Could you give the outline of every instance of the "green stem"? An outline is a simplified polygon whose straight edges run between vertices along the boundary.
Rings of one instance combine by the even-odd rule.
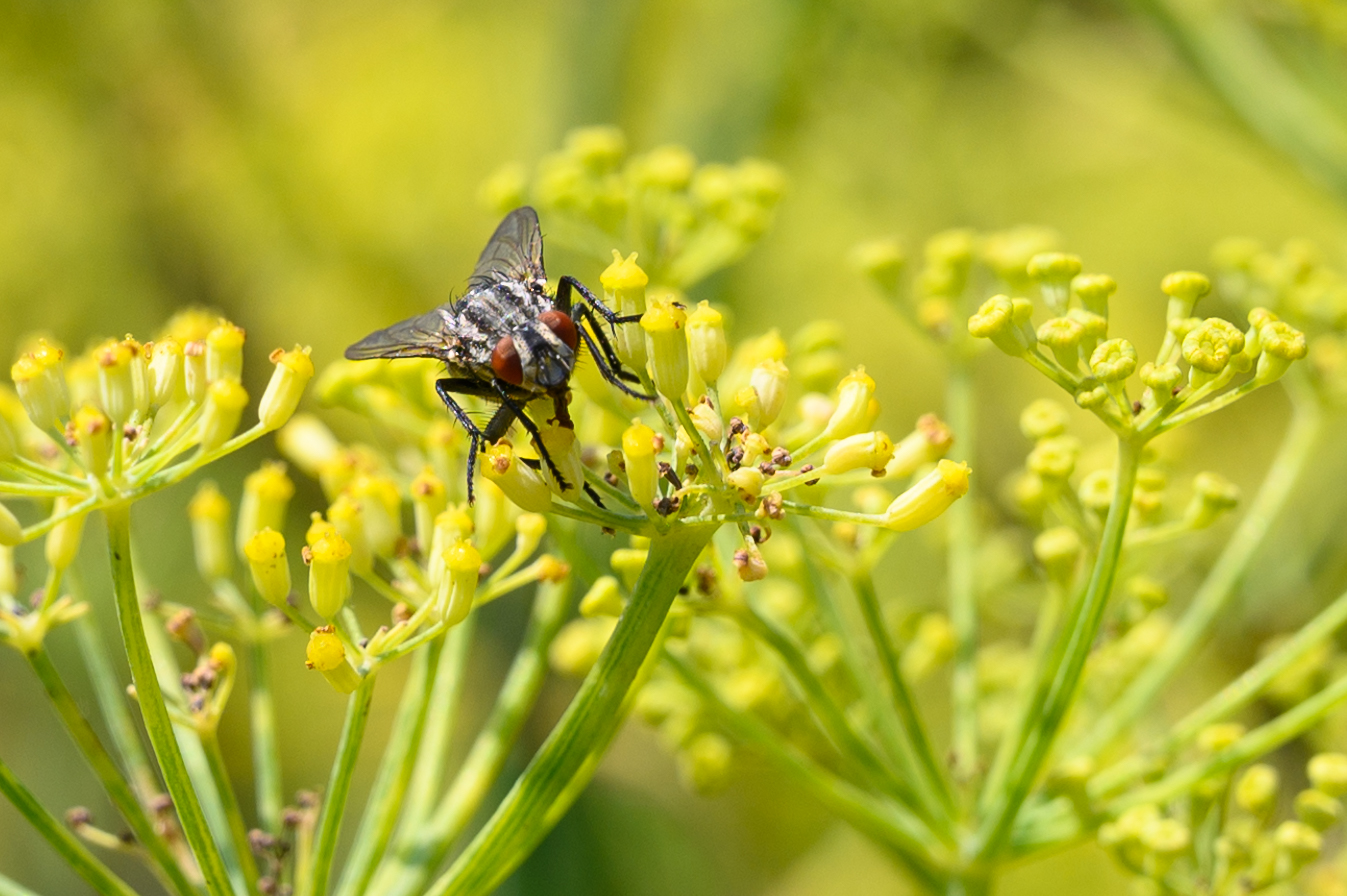
[[[200,739],[211,778],[221,799],[223,811],[238,860],[244,882],[250,896],[260,896],[257,886],[258,872],[248,836],[248,831],[219,744],[217,734],[213,729],[199,732]]]
[[[1310,400],[1298,401],[1291,424],[1269,468],[1268,474],[1244,517],[1158,654],[1149,661],[1120,697],[1073,748],[1074,754],[1093,755],[1104,749],[1132,725],[1151,706],[1164,686],[1203,642],[1213,623],[1223,613],[1274,521],[1285,506],[1316,444],[1322,428],[1322,415]]]
[[[271,661],[267,653],[268,643],[254,636],[249,645],[250,671],[250,688],[249,703],[251,724],[252,752],[255,769],[255,789],[256,809],[260,828],[270,833],[279,835],[283,802],[283,792],[272,685]]]
[[[427,879],[444,860],[456,839],[460,836],[500,774],[537,699],[547,672],[547,651],[572,607],[570,583],[540,585],[528,630],[501,687],[495,706],[473,743],[449,789],[426,822],[415,831],[417,838],[398,851],[395,860],[382,869],[371,891],[386,896],[410,896],[423,890]]]
[[[393,833],[413,771],[425,725],[427,710],[431,695],[431,675],[438,663],[444,647],[444,638],[433,642],[414,657],[377,775],[370,791],[371,795],[336,891],[344,896],[357,896],[367,892],[369,883]]]
[[[560,721],[492,816],[444,876],[435,882],[428,893],[434,896],[488,893],[507,877],[546,832],[538,822],[566,790],[593,750],[603,750],[615,734],[622,721],[619,711],[658,634],[671,602],[714,530],[710,527],[681,525],[652,540],[650,552],[627,607],[596,665],[586,678]]]
[[[729,707],[715,690],[686,660],[666,651],[663,659],[685,683],[696,692],[721,722],[741,741],[755,748],[805,790],[860,831],[875,840],[895,848],[908,866],[933,890],[940,877],[939,866],[951,859],[946,850],[917,819],[900,806],[875,799],[871,794],[833,775],[802,754],[755,716]]]
[[[51,815],[17,779],[5,763],[0,760],[0,791],[57,852],[68,865],[98,893],[104,896],[136,896],[135,892],[92,854],[86,846],[59,821]]]
[[[195,857],[209,892],[214,896],[229,896],[229,878],[219,850],[212,836],[185,765],[157,676],[146,635],[132,567],[129,504],[115,504],[105,509],[112,573],[120,627],[142,716],[167,789],[175,807],[185,837]]]
[[[347,799],[350,791],[354,769],[369,717],[376,675],[366,675],[350,698],[336,756],[322,801],[318,822],[310,876],[307,881],[298,881],[305,896],[326,896]]]
[[[868,571],[859,571],[853,578],[853,585],[863,617],[880,660],[880,666],[891,692],[892,702],[923,772],[919,779],[924,796],[929,800],[933,795],[937,806],[930,807],[939,818],[940,810],[948,817],[953,815],[954,802],[945,773],[937,757],[912,693],[903,677],[898,653],[885,627],[882,612],[872,578]]]
[[[1000,849],[1011,832],[1020,809],[1035,783],[1075,696],[1087,660],[1102,622],[1118,564],[1142,449],[1142,442],[1120,437],[1114,479],[1113,498],[1088,586],[1071,610],[1033,696],[1034,710],[1023,714],[1027,724],[1016,736],[1016,747],[1004,782],[988,793],[987,810],[978,833],[977,854],[986,861]]]
[[[156,830],[144,807],[70,694],[45,649],[40,647],[27,657],[69,733],[107,793],[110,800],[126,821],[138,841],[153,860],[153,867],[173,891],[186,896],[196,891],[166,843]]]
[[[978,770],[978,691],[976,662],[979,633],[975,581],[977,539],[975,497],[971,492],[947,510],[949,547],[947,558],[947,576],[951,625],[955,642],[951,688],[953,710],[951,752],[954,771],[960,779],[971,780]],[[956,460],[973,462],[976,440],[972,368],[967,358],[954,357],[946,390],[946,409],[949,425],[955,436]]]

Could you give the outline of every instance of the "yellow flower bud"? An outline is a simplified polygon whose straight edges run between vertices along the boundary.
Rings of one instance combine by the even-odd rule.
[[[1211,291],[1211,281],[1203,274],[1190,271],[1181,271],[1166,275],[1162,280],[1161,289],[1169,298],[1166,319],[1171,321],[1177,319],[1190,317],[1197,301]]]
[[[1182,355],[1194,370],[1210,375],[1218,374],[1224,370],[1233,356],[1243,350],[1245,342],[1244,334],[1227,321],[1217,318],[1208,318],[1194,327],[1182,338]]]
[[[325,533],[309,550],[309,597],[314,610],[324,619],[330,619],[337,615],[350,595],[350,567],[352,546],[336,531]]]
[[[351,566],[359,573],[366,573],[372,568],[373,552],[366,530],[364,504],[345,491],[335,497],[327,510],[327,518],[333,528],[350,545],[352,552]]]
[[[1196,739],[1196,745],[1199,750],[1208,754],[1218,753],[1232,746],[1242,738],[1246,732],[1245,726],[1232,722],[1209,724],[1200,730]]]
[[[552,668],[565,675],[580,678],[587,674],[598,660],[617,623],[616,618],[598,617],[574,620],[564,626],[549,647],[549,661]]]
[[[1334,797],[1342,797],[1347,795],[1347,754],[1326,752],[1317,754],[1310,759],[1307,765],[1307,774],[1315,789]]]
[[[636,263],[637,254],[633,253],[624,259],[615,249],[613,255],[614,261],[601,275],[600,280],[605,293],[605,300],[609,307],[622,316],[643,315],[646,310],[646,288],[649,278]],[[638,371],[645,369],[647,360],[647,348],[644,334],[635,327],[624,326],[617,328],[615,346],[619,359],[628,366]]]
[[[571,500],[578,496],[585,481],[585,468],[580,453],[579,443],[573,428],[555,423],[550,423],[539,427],[543,449],[550,455],[565,481],[565,488],[556,479],[549,465],[545,461],[539,469],[552,491],[559,496]]]
[[[647,308],[641,317],[640,324],[645,333],[650,369],[657,391],[673,402],[681,402],[686,391],[689,371],[688,342],[683,332],[686,322],[686,313],[670,296],[651,298]]]
[[[0,548],[8,549],[20,543],[23,537],[22,525],[6,505],[0,503]],[[6,554],[10,563],[10,571],[12,574],[12,554]]]
[[[1055,314],[1065,314],[1068,302],[1070,282],[1081,272],[1082,264],[1078,256],[1057,252],[1035,254],[1029,261],[1025,270],[1030,278],[1039,282],[1044,300]]]
[[[755,405],[748,410],[749,423],[754,429],[760,431],[771,425],[778,417],[785,404],[789,371],[780,360],[768,359],[755,366],[750,374],[749,386],[756,394],[757,400]]]
[[[12,597],[16,594],[18,586],[18,579],[14,559],[13,546],[7,543],[0,543],[0,595],[7,595]],[[3,532],[6,524],[0,521],[0,541],[3,541]],[[0,518],[9,512],[0,505]]]
[[[280,533],[265,527],[249,538],[242,548],[249,565],[252,580],[259,594],[272,605],[283,608],[293,587],[286,553],[284,537]]]
[[[739,498],[746,504],[754,504],[758,499],[765,481],[765,476],[757,467],[743,466],[727,474],[726,481],[738,491]]]
[[[1308,789],[1300,792],[1296,797],[1294,803],[1295,812],[1301,821],[1315,830],[1321,832],[1336,824],[1343,816],[1343,805],[1336,799],[1320,791],[1313,789]]]
[[[465,619],[471,609],[478,583],[482,561],[481,553],[469,541],[459,540],[443,552],[441,558],[442,574],[433,582],[434,592],[432,597],[436,614],[449,626],[457,625]]]
[[[1086,310],[1106,318],[1108,314],[1108,302],[1110,297],[1117,289],[1116,281],[1111,276],[1100,274],[1092,275],[1079,275],[1072,282],[1072,288]]]
[[[1068,585],[1073,577],[1082,549],[1081,537],[1075,530],[1068,527],[1054,527],[1043,532],[1036,537],[1033,543],[1033,551],[1036,558],[1043,566],[1050,580],[1060,585]]]
[[[1066,410],[1058,403],[1049,399],[1038,399],[1026,407],[1019,419],[1020,429],[1026,438],[1036,441],[1064,434],[1069,420]]]
[[[687,319],[686,328],[689,356],[692,369],[704,384],[715,385],[726,365],[728,358],[728,350],[722,314],[710,306],[708,302],[702,301]]]
[[[689,411],[694,426],[705,439],[713,445],[719,443],[724,435],[724,424],[720,414],[708,404],[700,402]]]
[[[1174,391],[1183,382],[1183,372],[1176,364],[1168,364],[1156,365],[1148,362],[1141,367],[1140,377],[1144,385],[1153,391],[1158,402],[1162,404],[1172,396]]]
[[[365,538],[371,551],[377,556],[388,557],[393,555],[397,541],[401,536],[401,497],[396,484],[391,478],[380,474],[358,475],[349,486],[349,494],[360,506]]]
[[[686,189],[696,169],[696,158],[685,147],[674,145],[658,147],[632,159],[629,167],[630,175],[638,184],[673,191]]]
[[[1262,349],[1258,362],[1255,379],[1259,385],[1266,385],[1279,379],[1294,361],[1302,359],[1307,355],[1307,342],[1304,334],[1282,321],[1273,320],[1264,324],[1257,330]]]
[[[879,239],[860,244],[851,251],[851,258],[856,269],[873,280],[883,291],[890,292],[896,290],[906,262],[906,257],[900,244],[895,239]]]
[[[425,468],[412,482],[410,488],[413,510],[415,535],[421,552],[429,550],[434,535],[435,519],[447,508],[447,495],[444,483],[431,469]]]
[[[315,416],[308,414],[300,414],[293,417],[280,430],[275,437],[278,450],[304,473],[312,478],[317,478],[321,469],[335,459],[340,452],[341,446],[327,426]]]
[[[602,576],[596,580],[581,600],[579,607],[580,614],[585,618],[602,617],[618,617],[623,613],[624,605],[620,586],[613,576]]]
[[[1099,345],[1091,355],[1090,366],[1093,373],[1101,382],[1108,383],[1120,382],[1128,378],[1136,370],[1138,359],[1136,348],[1126,339],[1111,339]]]
[[[49,430],[60,425],[60,421],[68,417],[70,410],[70,399],[63,366],[64,351],[40,338],[32,350],[24,354],[11,368],[11,376],[22,404],[29,418],[38,429]]]
[[[328,533],[338,531],[334,525],[323,518],[321,512],[315,511],[310,514],[310,525],[306,531],[305,542],[308,547],[312,547],[321,538]]]
[[[222,379],[237,382],[241,379],[243,359],[244,330],[222,319],[205,337],[205,370],[207,382],[212,383]]]
[[[1048,320],[1038,327],[1036,334],[1037,340],[1050,348],[1059,364],[1069,371],[1077,371],[1079,364],[1079,349],[1085,330],[1080,323],[1069,317],[1057,317]]]
[[[284,527],[288,503],[294,493],[294,484],[286,473],[285,463],[266,460],[259,469],[245,477],[236,530],[236,547],[242,552],[244,547],[255,534],[265,529],[281,531]]]
[[[207,582],[228,578],[232,565],[232,553],[228,531],[230,508],[229,503],[212,481],[201,484],[187,508],[192,530],[194,548],[198,571]]]
[[[66,427],[67,441],[74,442],[79,451],[82,462],[86,471],[101,479],[107,475],[112,450],[114,423],[98,409],[86,405],[74,413]]]
[[[833,443],[826,452],[822,467],[822,472],[829,475],[836,475],[865,467],[876,473],[882,473],[893,458],[895,449],[894,444],[888,436],[882,432],[871,432],[850,436]]]
[[[704,732],[695,736],[677,754],[679,776],[684,785],[696,793],[703,795],[713,795],[724,790],[729,783],[733,752],[730,742],[724,736],[711,732]]]
[[[908,531],[926,524],[938,517],[955,501],[968,492],[970,469],[966,464],[941,459],[936,468],[896,498],[886,511],[883,525],[896,531]]]
[[[332,626],[322,626],[311,633],[306,650],[306,667],[322,672],[327,680],[339,693],[350,694],[359,686],[360,677],[347,658],[345,648]]]
[[[954,437],[948,426],[933,414],[927,414],[918,419],[915,429],[895,446],[894,454],[885,471],[886,478],[898,478],[911,476],[920,468],[945,456],[954,443]]]
[[[1279,775],[1275,767],[1264,764],[1255,764],[1247,769],[1240,777],[1234,789],[1235,802],[1243,810],[1258,817],[1265,817],[1275,807],[1279,783]]]
[[[640,507],[651,508],[658,496],[658,469],[655,457],[655,432],[637,420],[633,420],[633,424],[624,431],[622,438],[622,452],[630,494]]]
[[[483,476],[498,486],[512,502],[523,510],[540,513],[549,510],[552,502],[552,490],[541,474],[519,460],[508,442],[502,441],[488,448],[482,463]]]
[[[969,320],[968,325],[969,332],[973,337],[990,339],[999,349],[1012,356],[1019,356],[1024,354],[1027,348],[1024,338],[1016,323],[1014,303],[1007,296],[999,295],[986,300]]]
[[[1232,509],[1238,505],[1240,498],[1240,490],[1236,485],[1218,474],[1210,472],[1198,473],[1194,480],[1194,495],[1184,514],[1184,521],[1195,530],[1208,527],[1223,513]]]
[[[1288,872],[1293,873],[1318,858],[1322,850],[1322,836],[1310,826],[1298,821],[1285,821],[1276,828],[1274,836],[1279,862],[1289,865]]]
[[[258,413],[260,422],[268,430],[278,429],[288,421],[294,413],[307,384],[314,374],[314,367],[310,357],[310,348],[296,345],[292,351],[275,350],[269,357],[275,366],[271,377],[259,403]]]
[[[205,402],[199,429],[199,442],[203,452],[211,452],[222,446],[233,434],[237,428],[248,399],[247,393],[237,381],[230,379],[219,379],[212,382],[206,391]]]
[[[629,590],[633,586],[644,567],[648,554],[648,550],[633,547],[613,551],[609,561],[611,568],[621,577],[623,582]]]
[[[863,365],[843,378],[838,387],[838,396],[835,409],[829,418],[823,433],[827,438],[840,439],[863,431],[869,416],[869,407],[875,391],[875,381],[866,374]]]
[[[149,391],[152,403],[156,408],[187,399],[183,345],[177,340],[170,337],[154,342],[151,346],[147,346],[150,352],[149,371]]]
[[[206,347],[204,341],[192,341],[185,344],[183,349],[184,359],[184,386],[189,401],[197,404],[205,401],[209,381],[206,368]]]
[[[1039,441],[1026,460],[1026,468],[1049,482],[1063,482],[1073,474],[1080,451],[1080,441],[1071,436],[1058,436]]]
[[[129,420],[137,409],[135,376],[138,348],[134,343],[113,341],[104,344],[94,351],[94,357],[98,365],[99,401],[109,417],[119,428]]]

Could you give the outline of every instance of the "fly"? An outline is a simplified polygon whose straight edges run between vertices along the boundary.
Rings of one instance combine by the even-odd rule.
[[[627,394],[649,401],[655,398],[630,388],[640,380],[622,366],[598,318],[611,327],[639,320],[639,316],[618,316],[577,280],[567,275],[559,278],[555,298],[547,294],[541,231],[535,210],[525,205],[509,213],[496,229],[477,262],[465,294],[432,310],[376,331],[346,349],[346,359],[433,358],[445,363],[448,375],[436,380],[436,392],[471,437],[467,475],[468,501],[473,502],[472,484],[477,454],[504,436],[516,419],[530,435],[558,485],[569,486],[542,442],[537,426],[525,413],[526,404],[540,398],[552,399],[556,423],[572,428],[567,406],[569,383],[582,343],[588,349],[604,379]],[[500,403],[484,428],[477,426],[452,395],[476,397]],[[582,484],[597,504],[599,498],[587,484]]]

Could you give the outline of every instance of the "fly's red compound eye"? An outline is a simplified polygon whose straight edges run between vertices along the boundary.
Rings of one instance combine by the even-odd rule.
[[[570,316],[563,312],[556,310],[550,310],[540,314],[538,318],[539,322],[546,326],[573,351],[577,348],[579,337],[576,327]]]
[[[506,335],[499,340],[492,352],[491,359],[491,366],[493,371],[498,378],[513,385],[520,386],[523,381],[523,372],[520,358],[512,338]]]

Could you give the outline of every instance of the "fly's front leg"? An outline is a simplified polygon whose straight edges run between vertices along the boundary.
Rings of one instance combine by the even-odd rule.
[[[557,293],[557,303],[561,309],[569,314],[572,302],[570,294],[572,290],[578,291],[586,302],[610,325],[626,324],[639,322],[641,315],[619,315],[608,307],[592,292],[583,283],[568,275],[559,278]]]
[[[624,370],[602,332],[597,328],[592,336],[588,328],[582,325],[578,330],[604,379],[629,396],[647,401],[655,401],[655,396],[646,394],[631,388],[627,382],[640,382],[634,375]],[[588,307],[579,304],[580,314],[588,318]],[[605,360],[605,354],[610,356]],[[599,346],[603,347],[602,353]]]
[[[492,381],[494,396],[501,401],[503,408],[511,411],[523,427],[534,440],[541,459],[546,463],[558,486],[563,490],[571,487],[558,468],[542,440],[541,434],[535,423],[526,414],[523,407],[510,395],[506,384],[497,378]]]
[[[474,501],[473,484],[477,454],[485,449],[486,442],[491,440],[487,435],[498,427],[498,419],[507,408],[498,410],[488,425],[486,434],[481,430],[461,406],[451,397],[451,393],[470,395],[481,397],[495,397],[494,393],[477,380],[464,378],[442,378],[436,380],[435,389],[440,398],[469,435],[470,447],[467,462],[467,476],[466,483],[468,503],[472,505]],[[506,419],[501,429],[508,428],[510,420]]]

